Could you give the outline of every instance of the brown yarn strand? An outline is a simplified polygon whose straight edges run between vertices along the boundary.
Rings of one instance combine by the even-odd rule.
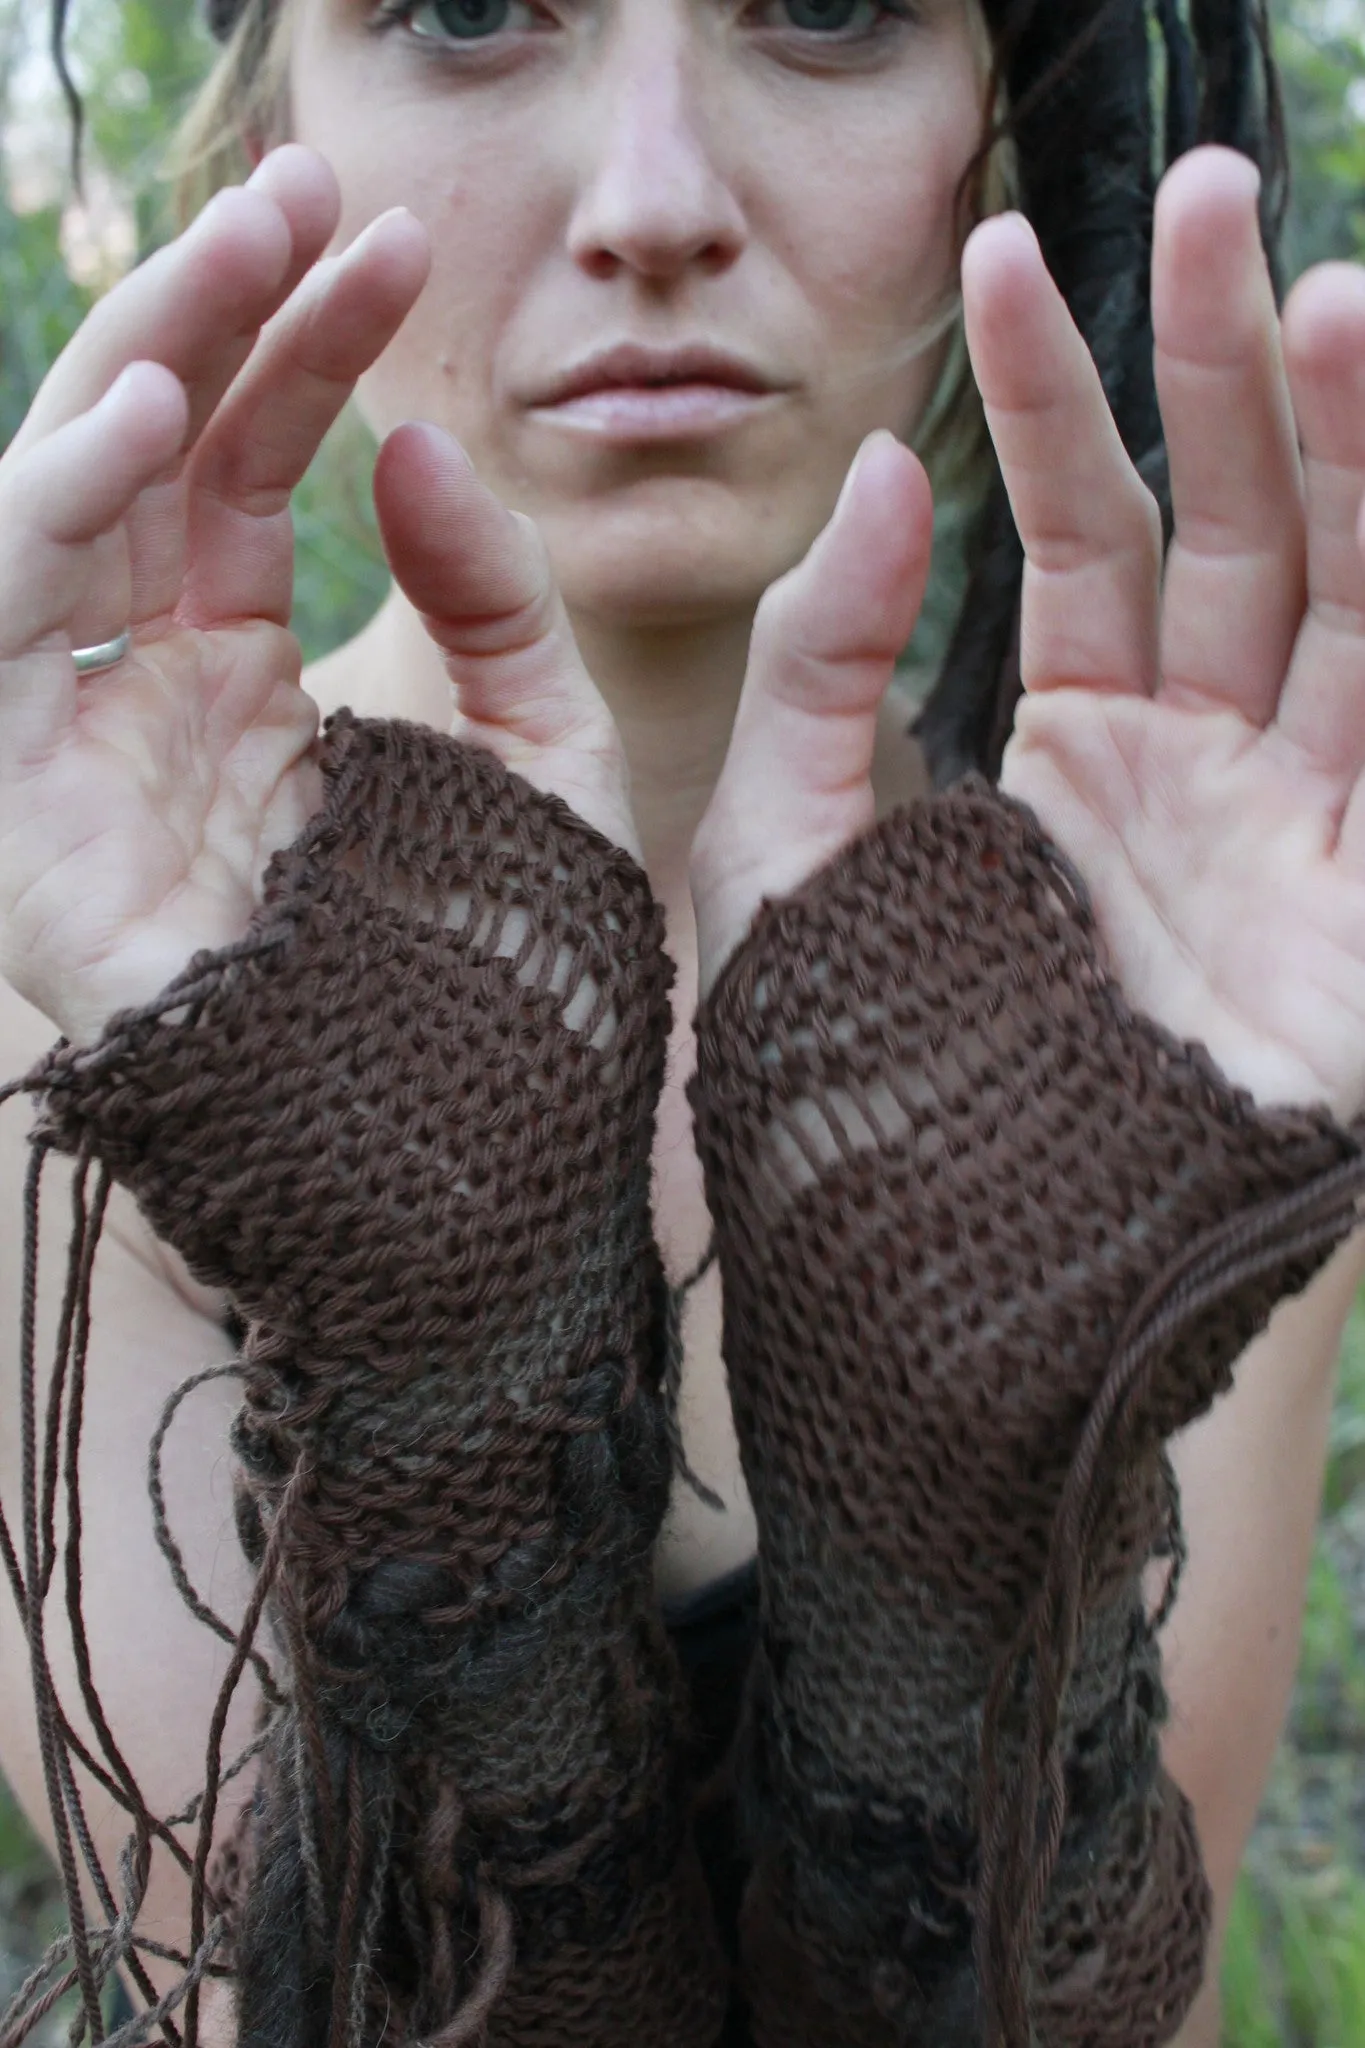
[[[681,1683],[657,1611],[650,1561],[670,1482],[669,1301],[648,1215],[652,1121],[666,1050],[669,978],[660,915],[638,867],[569,812],[482,754],[418,727],[338,715],[323,742],[324,807],[267,874],[263,907],[243,943],[197,959],[153,1003],[115,1018],[95,1048],[58,1047],[25,1081],[41,1108],[37,1145],[98,1163],[95,1225],[112,1175],[202,1282],[226,1294],[246,1335],[238,1361],[191,1375],[166,1401],[148,1453],[147,1478],[155,1534],[182,1602],[233,1648],[207,1731],[203,1785],[173,1823],[194,1825],[188,1946],[180,1982],[137,2023],[165,2031],[183,2004],[183,2048],[199,2048],[202,1977],[231,1968],[242,2048],[337,2048],[485,2039],[489,2048],[714,2048],[727,1982],[690,1842]],[[244,1388],[234,1432],[238,1528],[256,1579],[235,1631],[200,1598],[167,1520],[160,1458],[179,1405],[197,1385],[233,1372]],[[95,2035],[94,1987],[118,1954],[132,1954],[154,1823],[96,1706],[95,1730],[133,1824],[124,1901],[92,1958],[73,1909],[73,1964]],[[74,1230],[64,1475],[77,1490],[96,1226]],[[249,1663],[261,1678],[267,1715],[254,1743],[225,1769],[226,1715]],[[257,1779],[229,1838],[217,1843],[220,1787],[252,1758]],[[65,1547],[69,1626],[81,1633],[79,1507]]]
[[[479,1889],[479,1943],[481,1959],[479,1973],[463,2003],[448,2022],[430,2037],[424,2048],[464,2048],[478,2039],[509,1979],[514,1958],[513,1920],[510,1908],[504,1897],[484,1885]]]
[[[982,1728],[981,1879],[978,1893],[979,1963],[987,2008],[1000,2007],[1003,2042],[1027,2048],[1026,1970],[1028,1949],[1060,1849],[1066,1807],[1057,1729],[1079,1639],[1086,1562],[1093,1558],[1098,1526],[1124,1450],[1125,1422],[1141,1409],[1145,1389],[1189,1324],[1241,1289],[1282,1271],[1287,1261],[1321,1258],[1335,1248],[1357,1223],[1365,1184],[1365,1160],[1356,1157],[1326,1171],[1316,1181],[1214,1225],[1166,1266],[1131,1312],[1089,1415],[1058,1506],[1042,1590],[988,1695]],[[1021,1757],[1003,1778],[997,1756],[1004,1706],[1022,1678],[1029,1691],[1028,1734]],[[1045,1786],[1047,1820],[1040,1839],[1036,1815]]]
[[[160,2000],[141,1957],[152,1952],[176,1962],[176,1951],[136,1933],[135,1924],[146,1892],[152,1839],[163,1841],[188,1870],[191,1863],[166,1822],[151,1814],[105,1716],[92,1671],[83,1614],[80,1455],[90,1323],[90,1288],[110,1190],[109,1175],[100,1170],[91,1193],[89,1150],[78,1152],[72,1179],[72,1228],[40,1430],[37,1382],[38,1230],[44,1166],[52,1148],[39,1131],[32,1144],[24,1194],[20,1346],[20,1387],[22,1560],[0,1508],[0,1546],[27,1637],[40,1748],[68,1916],[68,1934],[50,1949],[0,2015],[0,2044],[21,2041],[73,1986],[82,1996],[70,2038],[104,2039],[99,1990],[113,1969],[123,1965],[150,2007],[118,2035],[143,2039],[158,2027],[169,2048],[180,2048],[181,2036],[170,2015],[210,1964],[220,1934],[179,1962],[186,1974],[181,1986]],[[80,1694],[105,1762],[89,1750],[62,1708],[47,1656],[44,1611],[60,1554],[63,1566],[63,1602]],[[93,1842],[73,1764],[78,1763],[130,1815],[133,1830],[119,1855],[120,1904]],[[93,1934],[85,1915],[78,1872],[82,1862],[107,1921]],[[59,1492],[65,1509],[66,1534],[59,1554],[55,1522]],[[20,1092],[13,1084],[0,1091],[0,1104]]]
[[[1142,1587],[1148,1557],[1168,1559],[1167,1606],[1184,1552],[1165,1440],[1211,1404],[1278,1299],[1301,1288],[1356,1221],[1365,1178],[1360,1137],[1320,1110],[1259,1112],[1207,1059],[1130,1012],[1106,973],[1083,885],[1029,814],[976,777],[880,824],[790,898],[766,905],[702,1010],[693,1105],[724,1277],[726,1357],[742,1454],[759,1524],[763,1632],[743,1755],[756,1856],[742,1926],[756,2048],[920,2046],[1154,2048],[1175,2033],[1201,1981],[1210,1902],[1189,1807],[1160,1768],[1160,1651]]]
[[[306,1480],[306,1466],[299,1464],[285,1488],[228,1665],[218,1690],[208,1732],[204,1784],[198,1815],[198,1825],[191,1879],[190,1953],[198,1954],[209,1932],[205,1927],[209,1861],[213,1845],[213,1828],[223,1776],[221,1767],[222,1743],[228,1711],[253,1650],[253,1644],[282,1561],[294,1503]],[[187,1986],[184,2048],[196,2048],[198,2036],[199,1979]]]
[[[64,1485],[67,1524],[65,1554],[65,1606],[79,1688],[84,1705],[109,1768],[124,1792],[122,1803],[133,1817],[134,1831],[126,1859],[130,1882],[123,1912],[117,1908],[92,1847],[85,1858],[110,1924],[128,1923],[122,1942],[110,1944],[125,1960],[136,1985],[152,2004],[156,2002],[156,1990],[139,1956],[126,1948],[127,1933],[136,1917],[150,1875],[151,1827],[136,1781],[115,1740],[94,1683],[83,1613],[81,1555],[82,1521],[79,1464],[90,1319],[90,1292],[95,1252],[100,1241],[111,1188],[110,1177],[101,1170],[88,1209],[85,1204],[86,1159],[81,1159],[76,1180],[76,1201],[84,1211],[83,1226],[73,1231],[73,1248],[77,1254],[70,1317],[64,1312],[57,1353],[62,1360],[69,1354]],[[67,1745],[61,1748],[74,1812],[79,1812]],[[60,1397],[53,1396],[49,1405],[56,1413]]]
[[[24,1262],[20,1334],[22,1509],[24,1537],[25,1619],[44,1780],[55,1833],[59,1867],[70,1926],[83,2015],[93,2045],[102,2039],[102,2019],[73,1845],[72,1815],[59,1763],[60,1739],[54,1706],[55,1691],[45,1652],[41,1577],[40,1512],[37,1490],[36,1362],[38,1261],[38,1220],[43,1169],[48,1148],[40,1142],[32,1149],[24,1192]],[[69,1331],[71,1320],[65,1300],[61,1312],[61,1327]],[[53,1376],[59,1389],[63,1378],[58,1370]]]
[[[236,1361],[199,1370],[182,1381],[165,1402],[148,1450],[147,1490],[152,1509],[154,1535],[183,1604],[194,1617],[226,1643],[235,1646],[238,1634],[200,1597],[189,1578],[182,1552],[169,1525],[162,1475],[162,1459],[166,1438],[184,1400],[203,1385],[226,1378],[241,1378],[242,1366]],[[253,1647],[248,1658],[270,1706],[280,1706],[281,1696],[266,1658]]]
[[[685,1350],[683,1319],[688,1298],[716,1261],[717,1253],[713,1236],[701,1257],[676,1288],[668,1289],[665,1320],[665,1358],[663,1392],[669,1442],[675,1472],[703,1505],[718,1513],[726,1512],[723,1499],[699,1478],[688,1460],[682,1438],[679,1416]]]

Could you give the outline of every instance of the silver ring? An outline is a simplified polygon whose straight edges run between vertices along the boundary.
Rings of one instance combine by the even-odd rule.
[[[131,647],[131,631],[125,628],[117,637],[105,642],[72,650],[72,658],[77,674],[87,675],[113,667],[125,657]]]

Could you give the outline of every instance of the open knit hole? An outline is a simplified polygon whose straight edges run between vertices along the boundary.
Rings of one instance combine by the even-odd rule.
[[[559,1013],[566,1028],[584,1038],[600,1054],[611,1055],[618,1037],[618,1016],[614,1001],[586,965],[587,950],[566,933],[552,934],[536,922],[525,905],[466,888],[439,889],[429,876],[374,876],[365,847],[354,847],[341,853],[338,864],[377,902],[405,917],[463,935],[477,954],[509,960],[521,986],[562,998]],[[608,911],[603,920],[609,930],[619,930],[619,920]],[[609,1060],[605,1079],[616,1071],[617,1062]]]
[[[926,1165],[947,1143],[945,1132],[965,1079],[955,1059],[927,1066],[891,1065],[870,1083],[852,1081],[796,1097],[766,1124],[761,1160],[766,1182],[764,1205],[770,1216],[778,1214],[837,1163],[877,1149],[903,1153],[909,1142]]]
[[[770,1219],[838,1163],[878,1149],[904,1153],[908,1144],[924,1166],[946,1149],[954,1126],[980,1134],[1017,1116],[1022,1108],[1016,1028],[1006,1011],[997,1009],[971,1026],[955,1023],[952,1037],[921,1039],[911,1062],[882,1049],[889,1030],[896,1031],[890,1004],[875,998],[818,1025],[796,1025],[758,1048],[759,1065],[772,1071],[794,1062],[817,1071],[867,1067],[869,1052],[880,1069],[870,1081],[850,1077],[796,1096],[767,1121],[759,1162],[767,1185],[762,1198]]]

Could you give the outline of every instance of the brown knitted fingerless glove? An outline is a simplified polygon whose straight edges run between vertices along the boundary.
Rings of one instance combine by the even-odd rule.
[[[271,867],[263,907],[244,945],[197,961],[149,1011],[116,1019],[93,1051],[60,1050],[42,1072],[47,1137],[103,1160],[200,1279],[225,1290],[249,1325],[236,1447],[242,1536],[266,1583],[283,1688],[244,1842],[234,1942],[241,2042],[264,2048],[408,2041],[518,2048],[712,2048],[724,2003],[723,1973],[690,1841],[678,1741],[679,1687],[651,1588],[651,1550],[666,1504],[670,1465],[661,1390],[665,1289],[649,1223],[650,1147],[669,1014],[660,917],[640,869],[568,810],[479,753],[422,728],[339,715],[324,741],[325,808]]]
[[[1158,1732],[1166,1704],[1142,1568],[1155,1553],[1178,1563],[1178,1514],[1162,1440],[1208,1407],[1278,1298],[1301,1287],[1350,1224],[1363,1176],[1358,1141],[1318,1111],[1259,1113],[1206,1058],[1130,1012],[1103,969],[1081,884],[1023,810],[976,781],[890,818],[789,899],[766,905],[702,1011],[693,1101],[725,1286],[725,1347],[743,1458],[759,1521],[764,1626],[745,1757],[756,1864],[745,1908],[748,1986],[760,2048],[1064,2044],[1141,2048],[1172,2036],[1200,1983],[1209,1903],[1189,1808],[1159,1767]]]

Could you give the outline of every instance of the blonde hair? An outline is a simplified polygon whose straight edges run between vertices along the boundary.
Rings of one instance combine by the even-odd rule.
[[[290,131],[289,67],[293,11],[287,0],[247,0],[205,82],[180,123],[168,152],[164,173],[171,184],[174,212],[181,225],[186,225],[218,190],[246,179],[257,155],[287,139]]]
[[[940,315],[939,334],[949,335],[940,377],[909,440],[931,475],[936,497],[945,492],[975,498],[984,488],[990,472],[989,441],[984,414],[967,352],[960,289]],[[990,143],[970,162],[960,194],[958,226],[962,241],[979,222],[1017,206],[1019,191],[1017,154],[1007,121],[1008,109],[1003,87],[995,73],[994,54],[980,0],[968,0],[968,15],[981,88],[983,130]]]

